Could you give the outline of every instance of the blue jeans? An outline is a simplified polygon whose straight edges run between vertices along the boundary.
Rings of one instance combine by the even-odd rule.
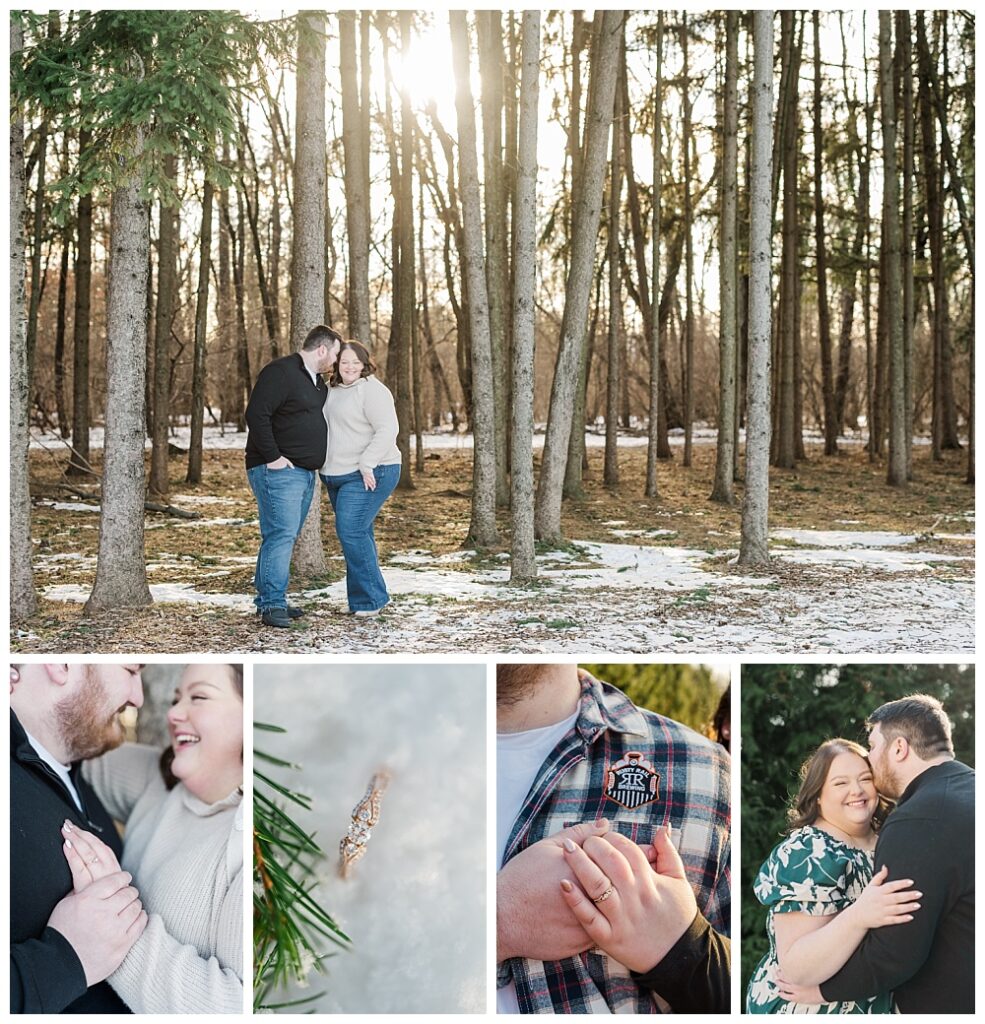
[[[254,604],[261,610],[286,607],[290,565],[294,546],[310,507],[315,487],[315,471],[290,466],[279,470],[271,470],[265,464],[247,469],[248,480],[257,502],[262,541],[257,561],[254,583],[257,594]]]
[[[398,484],[401,467],[399,463],[377,466],[373,471],[378,485],[374,491],[367,490],[359,470],[339,476],[321,475],[335,514],[336,530],[345,557],[347,570],[346,583],[350,611],[373,610],[381,608],[389,602],[389,596],[379,565],[373,525],[379,510]]]

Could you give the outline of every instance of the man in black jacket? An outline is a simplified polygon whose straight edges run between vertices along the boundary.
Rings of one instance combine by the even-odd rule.
[[[114,824],[79,771],[81,761],[117,746],[124,738],[118,715],[123,708],[142,704],[140,665],[24,665],[11,670],[10,865],[10,980],[12,1013],[127,1013],[128,1009],[106,982],[142,932],[147,920],[128,873],[119,871],[74,893],[71,873],[64,855],[62,825],[66,821],[99,835],[119,857],[123,849]]]
[[[877,790],[898,802],[881,828],[875,852],[875,872],[886,866],[891,879],[909,878],[920,893],[920,906],[909,923],[871,930],[844,966],[818,988],[806,991],[781,984],[781,996],[805,1003],[858,1000],[891,991],[900,1013],[973,1013],[975,980],[974,933],[974,770],[954,759],[950,721],[938,699],[918,694],[882,705],[868,717],[870,758]]]
[[[322,412],[328,388],[319,374],[330,371],[340,350],[341,336],[328,326],[318,325],[309,332],[299,352],[269,362],[259,373],[246,410],[247,425],[246,466],[249,483],[257,501],[262,539],[255,572],[256,606],[264,624],[284,628],[303,613],[287,603],[290,563],[294,546],[311,504],[318,471],[324,463],[327,449],[327,425]]]

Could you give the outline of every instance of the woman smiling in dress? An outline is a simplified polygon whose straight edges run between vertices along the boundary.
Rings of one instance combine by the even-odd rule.
[[[186,666],[167,717],[171,743],[164,753],[146,745],[128,744],[85,764],[85,775],[112,816],[126,826],[122,867],[131,873],[148,916],[147,927],[108,981],[134,1013],[241,1013],[243,1009],[243,855],[242,760],[243,742],[242,667],[218,664]],[[75,892],[120,868],[112,851],[94,835],[65,823],[63,851],[71,869]]]
[[[801,785],[789,814],[790,828],[787,837],[775,848],[761,868],[754,887],[757,899],[770,910],[766,925],[771,948],[753,973],[747,992],[746,1013],[892,1013],[891,992],[858,1002],[805,1005],[788,1002],[781,997],[778,975],[797,985],[817,985],[841,969],[870,929],[912,921],[921,893],[911,889],[912,879],[886,880],[885,868],[873,878],[873,853],[877,839],[873,819],[880,802],[865,749],[846,739],[832,739],[822,743],[801,768]]]

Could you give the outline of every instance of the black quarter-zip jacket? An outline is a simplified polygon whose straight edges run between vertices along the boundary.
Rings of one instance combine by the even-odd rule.
[[[322,412],[328,389],[320,375],[312,379],[300,354],[296,353],[273,360],[262,369],[253,388],[245,415],[249,430],[246,447],[246,469],[271,462],[282,456],[287,457],[295,466],[309,470],[319,470],[324,463],[327,449],[327,425]]]
[[[37,754],[13,711],[11,711],[10,755],[10,1009],[12,1013],[129,1013],[128,1008],[105,981],[87,988],[82,964],[68,940],[46,924],[56,904],[72,890],[71,873],[62,851],[61,826],[66,819],[100,837],[120,858],[123,847],[113,822],[75,764],[70,775],[85,811],[81,813],[59,777]]]
[[[880,831],[875,853],[875,872],[887,865],[890,880],[909,878],[923,895],[911,922],[869,930],[864,940],[840,970],[820,986],[825,1001],[857,1000],[891,990],[900,1013],[973,1013],[975,985],[975,899],[975,771],[954,759],[928,768],[910,783]]]

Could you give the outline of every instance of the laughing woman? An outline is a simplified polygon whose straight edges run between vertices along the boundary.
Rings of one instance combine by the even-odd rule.
[[[823,1014],[892,1013],[892,995],[888,992],[856,1002],[808,1004],[789,1001],[782,995],[789,983],[799,987],[818,985],[840,970],[870,929],[888,927],[912,921],[921,894],[912,889],[912,879],[886,880],[885,868],[873,879],[873,856],[876,840],[874,817],[880,802],[865,749],[851,741],[838,738],[823,742],[801,768],[801,785],[789,814],[791,824],[787,837],[775,848],[761,868],[754,887],[757,899],[770,910],[767,922],[770,949],[753,974],[747,990],[746,1013],[816,1013]]]
[[[167,720],[172,743],[165,750],[129,743],[85,765],[86,776],[110,814],[125,825],[122,867],[131,873],[149,918],[146,929],[108,981],[134,1013],[243,1013],[243,809],[242,805],[243,685],[240,665],[188,665],[180,679]],[[120,868],[111,850],[96,837],[73,826],[62,831],[75,891]]]
[[[374,617],[390,600],[379,565],[374,533],[374,520],[400,479],[401,455],[396,443],[399,428],[392,394],[374,375],[375,368],[366,349],[358,342],[349,340],[342,343],[324,407],[328,430],[328,453],[321,475],[335,514],[336,529],[346,562],[346,581],[349,610],[358,617]]]

